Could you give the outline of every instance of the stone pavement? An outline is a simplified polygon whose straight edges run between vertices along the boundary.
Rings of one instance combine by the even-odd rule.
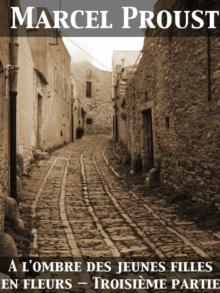
[[[154,195],[140,191],[131,191],[126,183],[109,163],[108,155],[112,150],[112,144],[108,137],[100,136],[88,136],[81,140],[55,151],[49,159],[42,161],[32,170],[30,178],[25,179],[25,201],[22,205],[26,212],[30,207],[32,220],[31,224],[33,239],[30,255],[42,257],[123,257],[188,257],[220,257],[220,233],[199,229],[193,222],[181,220],[173,207],[168,205],[164,199],[157,200]]]
[[[157,200],[153,195],[149,196],[140,191],[134,192],[129,189],[112,166],[109,166],[106,155],[112,148],[110,140],[104,137],[89,136],[54,152],[48,160],[41,161],[33,170],[30,178],[25,179],[25,192],[26,200],[24,206],[30,205],[32,216],[32,232],[34,236],[30,255],[45,256],[87,256],[91,257],[116,256],[157,256],[162,257],[181,256],[220,256],[220,251],[219,247],[220,241],[219,233],[212,233],[212,231],[198,229],[193,222],[180,220],[173,207],[161,199]]]

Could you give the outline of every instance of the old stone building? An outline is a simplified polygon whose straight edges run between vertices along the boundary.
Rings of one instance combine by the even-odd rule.
[[[75,139],[79,139],[80,138],[84,135],[84,130],[86,126],[86,99],[82,96],[78,95],[77,88],[77,84],[76,80],[78,75],[79,75],[79,70],[77,73],[74,69],[74,64],[72,61],[71,66],[72,73],[71,78],[71,94],[72,98],[71,103],[72,103],[71,108],[71,141],[75,141]]]
[[[19,62],[17,113],[17,133],[18,151],[24,158],[27,165],[36,150],[43,150],[45,151],[68,142],[71,140],[71,83],[71,60],[69,55],[61,38],[48,36],[40,37],[32,37],[32,34],[36,34],[36,31],[29,31],[26,37],[19,38]]]
[[[77,67],[80,69],[80,73],[74,65],[73,68],[75,75],[77,94],[85,106],[86,116],[86,120],[85,131],[87,134],[96,133],[111,133],[112,127],[112,73],[107,71],[102,70],[85,61],[86,62],[77,63]]]
[[[17,68],[18,54],[17,31],[11,32],[10,27],[10,1],[3,0],[0,4],[0,138],[0,216],[0,258],[11,256],[16,258],[18,257],[17,250],[15,243],[11,236],[5,232],[5,223],[6,219],[12,222],[18,230],[22,227],[23,223],[20,219],[17,203],[12,197],[16,197],[16,109],[17,87],[17,78],[18,66]],[[2,266],[1,267],[1,272],[6,272]],[[13,205],[13,213],[9,212],[11,209]]]
[[[145,38],[142,58],[133,78],[128,84],[124,111],[126,115],[126,123],[128,130],[126,145],[133,163],[139,160],[142,164],[143,171],[147,172],[155,166],[160,167],[160,176],[162,181],[176,189],[189,188],[193,197],[202,202],[218,202],[220,189],[219,182],[219,154],[220,140],[219,123],[220,105],[219,101],[220,89],[220,45],[219,38],[211,37],[206,35],[198,37],[174,37],[149,37]]]
[[[126,103],[126,89],[129,81],[133,76],[136,70],[140,56],[140,52],[136,51],[114,51],[112,60],[113,72],[113,90],[112,97],[114,104],[113,128],[114,132],[114,138],[116,142],[119,142],[125,145],[128,139],[127,116],[125,109]]]
[[[35,135],[35,125],[34,121],[37,114],[34,109],[36,97],[34,83],[34,67],[31,50],[27,37],[23,37],[18,39],[19,44],[18,61],[18,65],[19,69],[18,76],[18,84],[17,111],[17,119],[17,150],[24,158],[26,165],[33,157],[33,152],[36,148]]]
[[[73,107],[72,116],[72,141],[76,141],[74,140],[79,139],[85,134],[86,122],[86,114],[85,107],[83,104],[82,100],[80,100],[76,95],[75,98],[73,100],[72,109]]]

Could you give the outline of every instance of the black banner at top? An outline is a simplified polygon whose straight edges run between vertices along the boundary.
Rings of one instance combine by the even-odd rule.
[[[20,36],[46,36],[55,34],[59,31],[60,36],[81,37],[112,37],[163,36],[202,36],[208,33],[215,35],[219,35],[220,21],[220,4],[218,0],[214,1],[183,1],[175,0],[169,1],[161,0],[157,1],[153,0],[120,0],[116,1],[98,0],[28,0],[12,1],[2,0],[0,10],[1,17],[0,36],[6,36],[13,32]]]

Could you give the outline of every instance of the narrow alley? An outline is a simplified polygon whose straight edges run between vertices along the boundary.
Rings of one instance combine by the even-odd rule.
[[[169,293],[187,292],[220,289],[220,153],[220,133],[219,129],[220,101],[220,29],[212,27],[211,18],[220,13],[220,6],[217,0],[185,1],[152,0],[145,4],[137,3],[125,10],[124,3],[117,2],[123,12],[131,12],[130,21],[135,27],[138,16],[155,15],[156,19],[161,18],[161,25],[152,29],[147,20],[136,31],[126,26],[120,29],[121,17],[115,25],[93,26],[98,20],[97,11],[103,11],[99,16],[110,16],[110,6],[115,20],[119,15],[118,6],[97,2],[97,7],[90,1],[52,1],[42,6],[39,2],[29,8],[29,1],[15,0],[0,0],[0,290],[38,290],[35,292],[102,292],[107,289],[116,292],[140,291],[153,292],[160,290]],[[202,29],[196,28],[194,16],[203,11],[206,19]],[[71,23],[77,14],[78,27],[73,30],[64,26],[67,16],[71,14]],[[80,16],[90,16],[91,28],[80,23]],[[179,24],[165,26],[165,20],[179,18]],[[30,27],[30,21],[37,17],[39,22]],[[187,26],[183,27],[182,16],[186,16]],[[70,270],[78,262],[81,267],[77,270]]]
[[[29,178],[25,179],[24,189],[25,199],[20,207],[21,216],[27,216],[27,213],[22,214],[23,210],[31,209],[31,224],[33,239],[30,249],[30,256],[49,257],[66,257],[70,256],[77,257],[129,257],[133,256],[148,257],[208,257],[218,257],[220,253],[219,247],[220,241],[220,234],[211,230],[204,230],[199,228],[191,221],[180,219],[173,205],[169,204],[163,199],[155,198],[153,191],[138,190],[133,191],[114,169],[114,165],[119,159],[113,151],[113,145],[108,136],[88,136],[54,152],[49,159],[40,161],[32,170]],[[108,161],[114,156],[114,160]]]

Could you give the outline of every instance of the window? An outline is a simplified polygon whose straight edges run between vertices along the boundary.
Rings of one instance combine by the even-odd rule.
[[[92,95],[92,83],[91,82],[87,82],[86,85],[86,97],[91,97]]]
[[[92,119],[90,118],[89,117],[86,121],[87,125],[92,125]]]
[[[148,98],[148,93],[149,92],[145,91],[144,96],[147,101]]]
[[[165,123],[166,129],[170,129],[170,118],[169,117],[165,117]]]

